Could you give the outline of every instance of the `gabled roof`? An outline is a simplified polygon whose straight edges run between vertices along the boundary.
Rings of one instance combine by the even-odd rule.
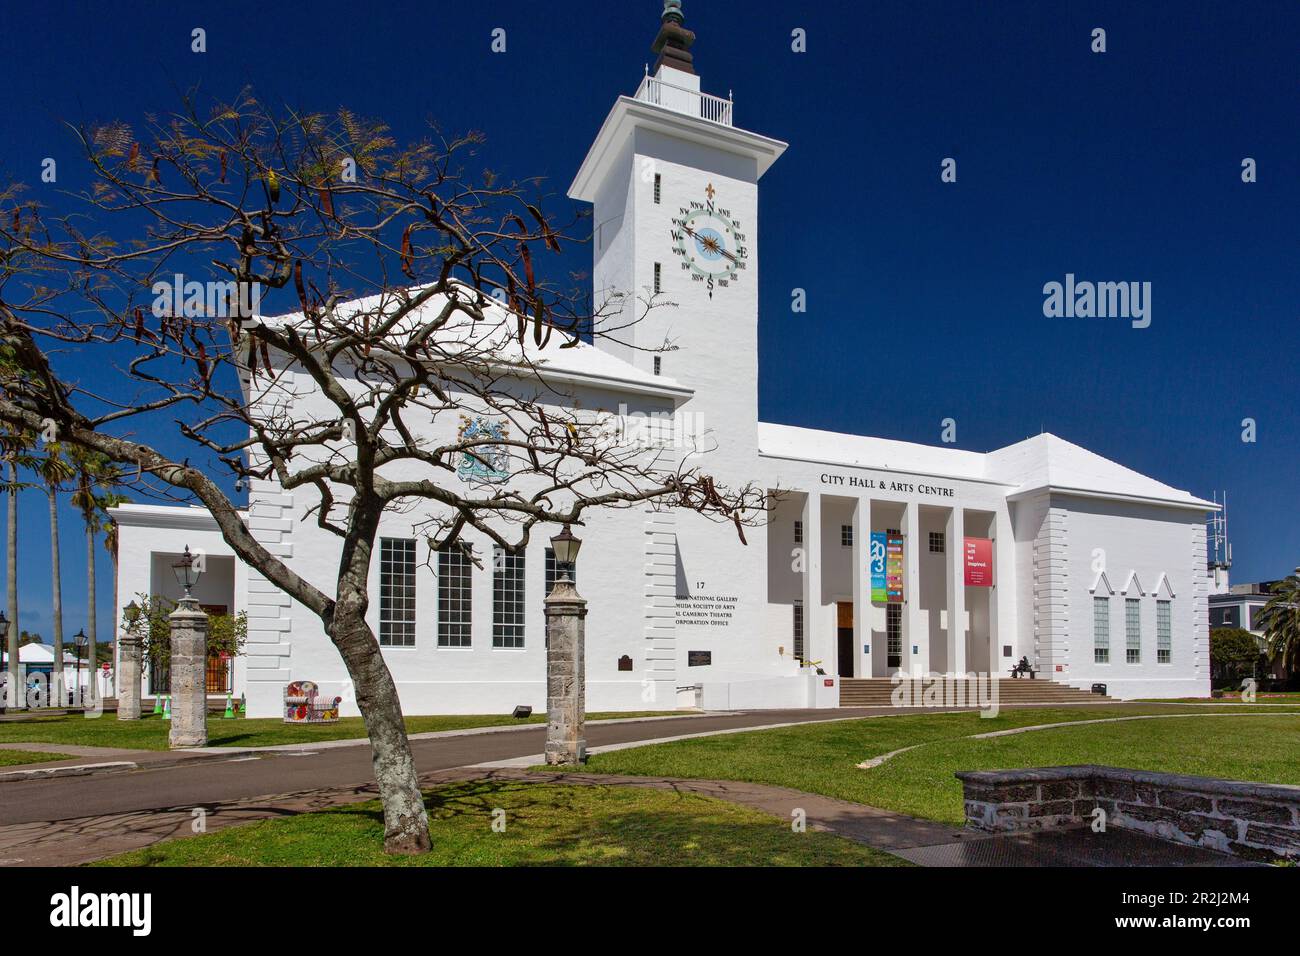
[[[1052,434],[1044,433],[987,454],[987,470],[990,477],[999,477],[1016,485],[1013,497],[1040,490],[1094,497],[1117,498],[1193,507],[1199,510],[1217,510],[1218,506],[1141,474]]]
[[[504,368],[518,368],[522,373],[557,382],[578,382],[614,390],[666,397],[681,401],[693,396],[693,390],[668,377],[653,375],[584,340],[569,348],[559,348],[570,339],[556,329],[544,349],[533,346],[530,326],[525,345],[521,345],[516,334],[516,316],[505,305],[489,297],[483,308],[489,320],[477,324],[459,312],[437,336],[444,349],[460,342],[480,356],[490,352],[492,362]],[[350,316],[374,315],[381,309],[390,313],[398,308],[399,294],[412,295],[427,287],[414,286],[407,289],[365,296],[337,305],[336,314],[338,321],[347,321]],[[398,335],[418,328],[436,317],[446,304],[447,295],[436,295],[413,310],[399,327]],[[306,322],[301,311],[273,317],[259,316],[259,320],[274,328]],[[464,286],[467,299],[478,296],[469,286]]]
[[[988,453],[760,422],[758,426],[758,450],[764,456],[863,468],[873,468],[1005,485],[1011,498],[1041,490],[1081,496],[1129,500],[1211,511],[1218,506],[1120,465],[1048,432]]]

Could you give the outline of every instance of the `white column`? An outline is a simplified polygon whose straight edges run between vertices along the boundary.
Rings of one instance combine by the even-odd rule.
[[[929,651],[928,626],[919,600],[920,588],[919,560],[921,536],[919,528],[919,504],[912,502],[905,506],[903,534],[905,567],[904,582],[904,627],[903,670],[915,677],[924,676],[929,667]]]
[[[990,617],[989,638],[990,671],[997,676],[1007,676],[1010,667],[1031,650],[1022,650],[1018,634],[1016,591],[1014,538],[1009,513],[1009,505],[1004,502],[997,509],[994,525],[993,544],[994,582],[989,604]],[[1002,645],[1012,645],[1012,655],[1009,659],[1002,656]],[[1028,581],[1025,586],[1032,588],[1034,582]]]
[[[961,505],[956,503],[950,512],[946,530],[948,567],[947,586],[947,658],[951,671],[955,674],[965,674],[967,670],[966,653],[966,626],[964,571],[964,513]]]
[[[869,571],[870,515],[870,499],[858,498],[855,502],[853,514],[852,584],[854,648],[853,657],[856,662],[854,677],[872,677],[872,665],[871,654],[864,653],[863,648],[870,640],[870,591],[867,579]]]
[[[820,494],[813,492],[807,492],[803,513],[804,561],[803,587],[805,652],[809,661],[822,661],[821,665],[828,674],[835,674],[834,655],[826,653],[831,642],[828,638],[826,623],[823,619],[821,600],[822,592],[821,569],[821,517]]]

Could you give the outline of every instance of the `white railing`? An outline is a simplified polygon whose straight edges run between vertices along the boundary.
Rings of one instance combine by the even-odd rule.
[[[635,96],[637,100],[661,106],[727,126],[733,126],[733,101],[729,98],[724,98],[668,83],[646,74]]]

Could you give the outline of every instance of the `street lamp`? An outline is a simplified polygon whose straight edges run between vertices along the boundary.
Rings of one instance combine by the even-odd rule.
[[[582,544],[581,540],[572,534],[570,525],[567,521],[563,526],[562,531],[550,539],[555,558],[557,572],[562,576],[556,581],[566,581],[572,583],[569,573],[569,569],[575,566],[577,556]]]
[[[75,685],[76,693],[80,696],[80,669],[82,656],[88,640],[83,627],[74,637],[74,643],[77,649],[75,679]]]
[[[129,626],[134,626],[138,621],[141,614],[141,609],[133,599],[124,609],[124,613]]]
[[[184,591],[184,599],[191,599],[191,590],[197,583],[201,573],[198,565],[191,554],[187,544],[180,560],[172,566],[176,579]]]

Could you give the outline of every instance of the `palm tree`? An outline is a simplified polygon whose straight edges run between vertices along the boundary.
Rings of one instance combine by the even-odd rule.
[[[46,446],[44,456],[39,459],[37,470],[43,479],[49,504],[52,578],[53,656],[49,701],[55,706],[64,703],[63,674],[64,654],[58,519],[58,497],[66,482],[76,474],[57,443],[51,443]]]
[[[1270,658],[1281,665],[1283,674],[1293,675],[1300,671],[1300,568],[1296,568],[1296,573],[1273,585],[1273,595],[1257,618],[1257,626],[1264,631]]]
[[[25,702],[21,689],[21,666],[19,653],[17,531],[18,512],[17,495],[22,486],[18,479],[19,467],[30,467],[33,460],[29,452],[33,441],[28,433],[0,432],[0,452],[8,463],[8,479],[2,487],[8,496],[7,507],[7,612],[9,620],[7,639],[8,675],[8,704],[16,709],[22,708]]]
[[[89,700],[95,702],[99,690],[95,671],[98,667],[96,589],[95,541],[103,520],[103,513],[122,499],[111,490],[120,482],[120,471],[105,456],[74,447],[69,448],[69,456],[76,475],[76,488],[72,496],[72,504],[81,511],[85,525],[87,564],[87,656],[90,673],[88,684]]]

